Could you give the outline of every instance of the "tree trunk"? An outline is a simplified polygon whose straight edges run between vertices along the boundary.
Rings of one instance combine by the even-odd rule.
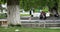
[[[13,6],[8,6],[8,21],[12,24],[21,24],[20,20],[20,16],[19,7],[18,5],[11,5]]]
[[[21,24],[20,19],[20,14],[19,9],[20,11],[19,7],[18,2],[17,0],[8,0],[7,3],[8,15],[7,13],[8,17],[9,18],[7,18],[9,22],[9,24],[15,24],[13,25],[20,24]]]
[[[55,6],[51,8],[49,6],[49,11],[53,14],[58,14],[58,3],[57,2],[53,5]]]

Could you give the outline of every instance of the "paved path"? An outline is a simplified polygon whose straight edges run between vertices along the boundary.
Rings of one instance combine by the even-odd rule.
[[[49,17],[45,20],[60,20],[60,17]],[[39,17],[33,17],[30,19],[35,20],[40,20]],[[22,20],[28,20],[30,18],[28,17],[21,17]]]

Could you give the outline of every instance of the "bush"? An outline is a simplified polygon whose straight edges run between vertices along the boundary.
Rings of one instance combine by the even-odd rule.
[[[17,27],[21,27],[21,25],[20,24],[16,24]]]
[[[21,25],[19,24],[13,25],[15,24],[11,24],[8,26],[15,27],[21,27]]]
[[[13,24],[9,24],[9,28],[10,26],[13,27],[15,26]]]
[[[0,13],[0,19],[7,18],[7,14],[5,13]]]

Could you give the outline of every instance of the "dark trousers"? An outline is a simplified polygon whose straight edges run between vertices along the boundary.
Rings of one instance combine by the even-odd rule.
[[[46,19],[46,15],[45,14],[43,18],[43,15],[40,15],[40,19],[46,20],[44,19]]]

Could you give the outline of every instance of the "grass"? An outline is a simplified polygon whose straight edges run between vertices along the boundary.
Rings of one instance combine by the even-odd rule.
[[[0,28],[0,32],[15,32],[16,29],[19,29],[19,32],[60,32],[60,29],[55,29],[43,28],[27,28],[15,27],[10,27],[6,29],[4,28]]]
[[[28,14],[20,14],[20,16],[31,16]]]
[[[7,14],[5,13],[0,13],[0,19],[2,19],[7,18]]]

